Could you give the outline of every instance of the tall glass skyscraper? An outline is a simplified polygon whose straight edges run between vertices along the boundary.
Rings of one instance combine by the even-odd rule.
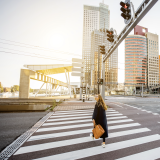
[[[98,72],[98,50],[99,46],[103,44],[104,43],[106,47],[106,52],[111,45],[111,44],[107,39],[106,32],[104,36],[104,33],[97,30],[94,30],[91,35],[91,71],[91,88],[94,88],[94,92],[95,94],[97,90]],[[107,89],[111,89],[111,90],[116,88],[117,87],[118,77],[118,48],[117,48],[106,61],[105,64],[105,80]],[[99,75],[101,78],[102,74],[101,75],[102,68],[102,54],[100,54],[100,64]]]
[[[125,80],[126,86],[130,86],[132,89],[132,90],[142,86],[143,83],[144,87],[148,86],[147,85],[147,39],[145,36],[137,35],[129,35],[125,40]]]
[[[85,83],[88,84],[86,83],[90,84],[91,78],[91,34],[95,29],[98,30],[105,27],[107,29],[109,29],[109,25],[110,19],[109,21],[110,15],[110,13],[108,5],[101,3],[100,2],[99,7],[93,6],[84,5],[83,14],[83,40],[82,53],[82,57],[85,61],[85,65],[84,69],[85,73]]]
[[[154,86],[159,84],[159,59],[158,36],[159,35],[148,32],[148,29],[144,27],[137,25],[134,29],[134,35],[129,35],[125,40],[125,80],[126,86],[128,86],[132,92],[137,89],[143,86],[147,88]]]

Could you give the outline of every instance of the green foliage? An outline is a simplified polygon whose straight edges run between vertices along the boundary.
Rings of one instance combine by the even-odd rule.
[[[19,91],[19,86],[18,85],[15,85],[11,86],[11,92]]]
[[[48,110],[53,111],[53,110],[57,105],[62,103],[61,99],[59,102],[55,102],[57,101],[54,99],[53,100],[53,105],[50,107],[48,107],[44,110],[47,111]]]
[[[0,86],[0,92],[1,94],[4,90],[3,91],[3,86]]]
[[[30,93],[33,92],[33,89],[30,88]]]
[[[53,110],[56,106],[57,106],[56,101],[57,100],[53,99],[53,104],[51,108],[50,109],[52,112]]]

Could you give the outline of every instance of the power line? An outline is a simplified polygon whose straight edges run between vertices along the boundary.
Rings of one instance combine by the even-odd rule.
[[[9,44],[11,43],[0,42],[0,43],[5,44],[16,46],[18,46],[22,47],[35,49],[48,51],[53,52],[65,54],[70,55],[82,56],[80,55],[68,52],[60,51],[48,48],[36,46],[32,45],[19,42],[8,40],[4,39],[0,39],[1,40],[7,41],[15,43],[19,43],[17,44]],[[23,45],[27,45],[29,46],[21,46]],[[18,45],[18,44],[22,44],[22,45]]]
[[[33,57],[47,59],[60,61],[64,61],[68,62],[69,60],[55,59],[48,58],[35,56],[22,54],[10,52],[4,51],[0,51],[1,52],[8,53],[9,54],[13,54],[25,56]]]
[[[4,51],[0,51],[1,52],[7,53],[10,54],[14,54],[18,55],[25,56],[33,57],[46,59],[55,60],[68,62],[69,60],[55,59],[43,57],[34,56],[30,55],[23,54],[10,52]],[[117,69],[124,70],[126,69],[117,68]]]
[[[5,49],[11,50],[14,51],[22,52],[32,54],[41,56],[45,56],[46,57],[46,55],[38,54],[31,52],[22,51],[18,50],[11,49],[2,47],[0,47],[0,48]],[[51,57],[47,57],[48,58],[52,58],[56,59],[58,58]],[[65,60],[63,59],[61,59],[61,60]],[[59,60],[60,60],[60,59],[59,59]]]

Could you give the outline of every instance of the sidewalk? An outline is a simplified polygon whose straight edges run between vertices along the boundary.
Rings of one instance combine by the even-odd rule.
[[[94,101],[87,101],[83,102],[77,99],[71,99],[67,101],[65,101],[57,106],[55,107],[53,111],[70,110],[83,109],[95,108],[94,107],[96,102]]]

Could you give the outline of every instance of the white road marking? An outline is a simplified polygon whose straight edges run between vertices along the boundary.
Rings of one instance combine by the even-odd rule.
[[[63,116],[65,115],[55,116],[54,115],[49,118],[57,118],[68,117],[72,117],[77,116],[75,117],[81,116],[92,115],[90,114],[85,113],[83,114],[78,114],[72,115],[74,114],[68,115]]]
[[[88,114],[92,114],[94,110],[94,109],[90,111],[86,110],[87,111],[78,111],[74,112],[76,111],[67,112],[63,112],[57,113],[58,112],[53,113],[52,117],[53,116],[61,115],[74,114],[85,114],[83,113],[87,114],[90,113]],[[107,109],[106,113],[113,113],[117,111],[113,110],[115,111],[112,110],[108,111]]]
[[[90,125],[90,128],[81,130],[70,131],[66,132],[55,133],[47,134],[39,135],[31,136],[28,140],[28,141],[32,141],[37,140],[46,139],[60,137],[74,135],[86,133],[91,133],[93,128],[93,123],[91,127]],[[118,125],[112,126],[108,126],[108,130],[112,130],[121,128],[125,128],[137,126],[138,126],[142,125],[138,123],[132,123],[128,124]]]
[[[113,104],[119,107],[124,108],[122,106],[115,104]]]
[[[94,107],[93,109],[89,109],[79,110],[73,110],[59,111],[55,111],[55,113],[53,114],[60,113],[71,113],[84,112],[84,113],[88,111],[90,112],[94,111]],[[111,111],[109,112],[116,111],[112,109],[108,109],[105,111]]]
[[[80,119],[84,118],[82,119],[89,118],[90,118],[91,120],[92,116],[84,116],[82,117],[75,117],[67,118],[53,119],[49,119],[45,122],[54,122],[59,121],[72,120],[76,120]],[[111,117],[107,118],[107,120],[112,119],[118,119],[123,118],[127,118],[127,116],[118,116],[116,117]],[[107,117],[107,116],[106,115],[106,117]]]
[[[22,154],[32,152],[44,150],[54,148],[65,146],[76,144],[89,142],[94,141],[90,138],[92,137],[84,137],[80,138],[72,139],[60,141],[47,143],[34,145],[23,147],[20,148],[14,155]],[[150,131],[148,128],[139,128],[141,129],[136,129],[123,131],[112,133],[110,133],[108,138],[112,138],[117,137],[128,135],[140,133]],[[97,140],[101,140],[99,139],[94,139]]]
[[[67,115],[69,114],[65,115],[53,115],[49,118],[61,118],[64,117],[62,118],[67,117],[73,117],[77,116],[75,117],[84,116],[91,115],[92,117],[92,113],[88,114],[90,113],[84,113],[80,114],[71,114]],[[113,114],[117,114],[120,112],[114,112],[110,113],[106,112],[107,115]]]
[[[122,158],[116,159],[119,160],[134,160],[138,159],[149,160],[154,160],[160,158],[160,147],[159,147],[157,148],[156,148],[142,152],[128,156]]]
[[[45,123],[41,126],[46,126],[57,125],[66,124],[75,123],[88,122],[92,122],[92,119],[88,119],[86,120],[82,120],[68,121],[61,122],[51,123]],[[131,119],[127,119],[123,120],[120,120],[108,121],[108,124],[119,123],[134,121]]]
[[[110,144],[109,145],[108,143],[106,148],[102,148],[101,146],[96,147],[88,148],[83,149],[69,152],[59,154],[45,157],[39,158],[36,159],[38,160],[54,160],[52,159],[59,160],[67,160],[65,159],[73,160],[87,157],[92,156],[109,152],[126,148],[143,144],[150,142],[157,141],[155,140],[160,140],[160,135],[156,134],[154,135],[152,135],[138,138],[124,141],[114,143]]]
[[[151,113],[154,115],[160,115],[157,113]]]
[[[112,116],[119,116],[124,114],[110,114],[112,115],[107,115],[107,117]]]

